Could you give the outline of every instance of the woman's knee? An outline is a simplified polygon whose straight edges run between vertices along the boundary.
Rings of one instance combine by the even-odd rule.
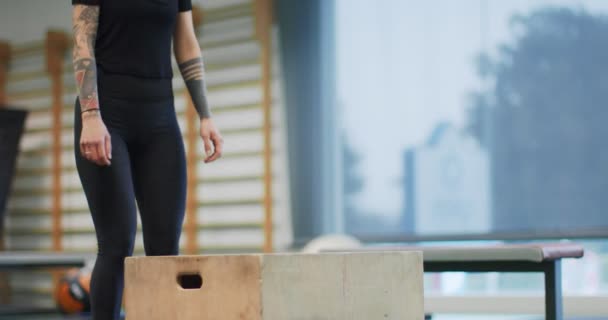
[[[166,239],[154,238],[156,239],[146,241],[145,246],[145,251],[146,255],[151,256],[177,255],[179,252],[179,239]]]
[[[119,258],[124,258],[132,255],[135,241],[134,236],[117,236],[110,239],[98,239],[98,255]]]

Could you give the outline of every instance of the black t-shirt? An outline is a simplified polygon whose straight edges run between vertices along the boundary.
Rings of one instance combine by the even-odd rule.
[[[95,47],[95,56],[98,67],[103,72],[109,74],[120,74],[148,78],[159,78],[164,79],[173,77],[171,61],[171,43],[178,12],[188,11],[192,9],[191,0],[72,0],[72,4],[99,5],[100,9],[98,29]]]

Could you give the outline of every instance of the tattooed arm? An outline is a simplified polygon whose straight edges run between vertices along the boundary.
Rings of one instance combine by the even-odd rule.
[[[111,153],[111,145],[110,136],[101,118],[97,90],[97,72],[94,51],[94,45],[97,32],[99,13],[99,6],[85,5],[73,5],[73,34],[74,38],[73,53],[73,63],[76,83],[81,110],[82,126],[80,145],[80,150],[83,157],[99,165],[110,165]]]
[[[176,58],[180,71],[191,97],[194,106],[200,118],[200,134],[203,140],[206,155],[205,162],[210,162],[215,160],[221,156],[223,151],[223,140],[218,129],[216,128],[212,119],[207,100],[207,93],[205,83],[205,78],[204,67],[200,47],[194,31],[191,11],[179,12],[174,34],[174,50]]]
[[[206,86],[204,82],[204,67],[202,58],[200,56],[195,58],[179,63],[180,72],[191,96],[195,108],[200,118],[210,118],[211,116],[207,100]]]
[[[86,117],[99,117],[99,106],[97,94],[97,80],[96,76],[97,72],[94,54],[94,44],[97,32],[99,12],[99,6],[79,5],[75,5],[73,11],[73,34],[74,38],[73,55],[73,63],[77,87],[82,111],[88,111]]]

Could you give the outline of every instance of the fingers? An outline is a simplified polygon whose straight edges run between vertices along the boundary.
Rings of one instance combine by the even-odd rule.
[[[97,163],[97,148],[96,148],[94,143],[88,142],[87,143],[86,141],[82,143],[83,157],[92,162]]]
[[[103,138],[103,139],[96,144],[97,154],[98,157],[96,162],[98,165],[102,165],[106,166],[110,165],[110,162],[107,155],[106,150],[106,137]]]
[[[208,162],[213,153],[212,143],[209,135],[207,134],[203,134],[202,136],[204,147],[206,158],[205,156],[204,162]]]
[[[216,133],[215,135],[214,133],[211,139],[213,143],[214,147],[214,153],[208,158],[207,162],[211,162],[214,161],[222,156],[223,152],[223,139],[220,135]]]
[[[111,164],[111,140],[109,135],[97,141],[82,141],[80,145],[81,155],[86,159],[98,165],[103,166],[107,166]]]
[[[80,153],[82,157],[88,160],[88,154],[91,152],[87,152],[86,148],[86,144],[82,141],[80,143]]]
[[[105,141],[106,154],[109,161],[111,161],[112,157],[112,150],[111,139],[110,135],[107,135]]]

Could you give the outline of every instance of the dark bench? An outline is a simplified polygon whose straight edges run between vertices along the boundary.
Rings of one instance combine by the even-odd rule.
[[[584,254],[584,249],[579,245],[567,243],[554,243],[550,244],[524,244],[520,245],[510,244],[483,246],[375,246],[346,250],[350,251],[398,251],[409,250],[422,251],[425,272],[543,272],[545,281],[545,312],[547,320],[562,320],[563,316],[561,276],[561,259],[568,258],[581,258]],[[322,250],[326,251],[346,251],[344,250]]]
[[[94,258],[94,256],[81,254],[59,253],[46,253],[24,252],[0,252],[0,271],[22,270],[31,269],[63,268],[76,267],[83,267],[87,260]]]
[[[79,268],[85,266],[86,262],[95,257],[92,255],[61,253],[47,253],[25,252],[0,252],[0,271],[4,272],[30,270],[56,268],[69,268],[74,267]],[[31,315],[38,315],[53,314],[57,313],[57,309],[39,308],[33,308],[30,306],[0,305],[0,317],[4,316]]]

